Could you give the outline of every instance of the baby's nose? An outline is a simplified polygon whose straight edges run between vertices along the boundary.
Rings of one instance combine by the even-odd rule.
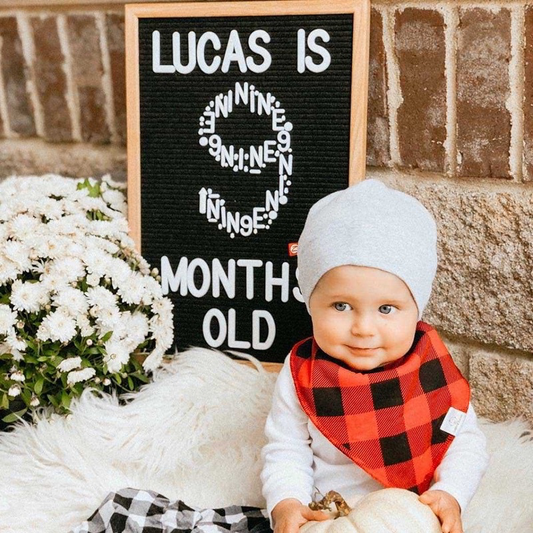
[[[370,336],[374,334],[375,329],[375,325],[373,320],[367,313],[362,313],[357,315],[354,319],[352,326],[352,334],[356,336]]]

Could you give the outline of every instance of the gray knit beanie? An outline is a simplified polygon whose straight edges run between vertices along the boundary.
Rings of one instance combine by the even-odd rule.
[[[308,310],[310,297],[320,278],[328,271],[338,266],[349,265],[372,267],[394,274],[406,283],[417,305],[419,320],[429,299],[437,265],[436,239],[437,234],[435,221],[426,208],[415,198],[399,191],[389,188],[377,180],[367,179],[357,184],[331,194],[318,201],[310,210],[298,244],[299,285]]]

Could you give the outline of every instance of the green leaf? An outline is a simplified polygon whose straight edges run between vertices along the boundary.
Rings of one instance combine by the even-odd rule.
[[[34,392],[36,395],[40,395],[42,391],[44,383],[44,378],[42,377],[36,381],[34,388]]]
[[[64,408],[68,410],[70,405],[71,399],[71,398],[67,392],[65,391],[63,391],[61,397],[61,404]]]
[[[29,409],[25,408],[19,411],[15,412],[14,412],[2,418],[2,421],[6,423],[12,423],[20,419],[28,410]]]
[[[5,393],[3,393],[0,402],[0,408],[3,409],[8,409],[9,407],[9,402],[8,395]]]
[[[128,382],[129,389],[133,391],[135,388],[133,378],[132,380],[131,376],[128,376],[127,380]]]
[[[59,406],[59,401],[54,395],[50,394],[46,396],[50,402],[54,407],[58,408]]]
[[[112,337],[113,333],[113,331],[110,331],[106,333],[101,339],[102,342],[106,342]]]

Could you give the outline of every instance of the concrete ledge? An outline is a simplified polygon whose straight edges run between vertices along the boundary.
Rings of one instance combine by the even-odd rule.
[[[54,173],[71,177],[99,177],[108,173],[116,180],[126,180],[126,148],[114,145],[100,146],[80,143],[60,143],[56,144],[34,139],[30,140],[6,140],[0,141],[0,179],[12,175],[38,175],[50,173]]]

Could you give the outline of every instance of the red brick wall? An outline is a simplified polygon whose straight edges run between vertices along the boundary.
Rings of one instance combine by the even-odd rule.
[[[99,145],[112,143],[124,145],[125,141],[125,116],[124,21],[122,9],[112,12],[94,10],[51,12],[35,9],[30,11],[0,13],[0,62],[1,72],[0,99],[6,103],[0,106],[0,137],[7,139],[39,137],[51,143],[66,142],[81,142]]]
[[[462,2],[408,3],[380,0],[373,3],[372,18],[367,162],[369,166],[403,168],[442,173],[451,176],[527,180],[533,177],[533,158],[530,154],[533,141],[531,110],[533,103],[533,7],[525,4],[500,2],[501,6],[483,3],[470,6]],[[109,9],[89,8],[85,10],[63,7],[59,12],[37,7],[25,10],[0,10],[0,138],[13,140],[39,138],[51,143],[87,143],[94,147],[111,144],[125,146],[126,122],[124,66],[124,20],[121,5]],[[523,105],[513,108],[509,101],[516,101],[523,98]]]

